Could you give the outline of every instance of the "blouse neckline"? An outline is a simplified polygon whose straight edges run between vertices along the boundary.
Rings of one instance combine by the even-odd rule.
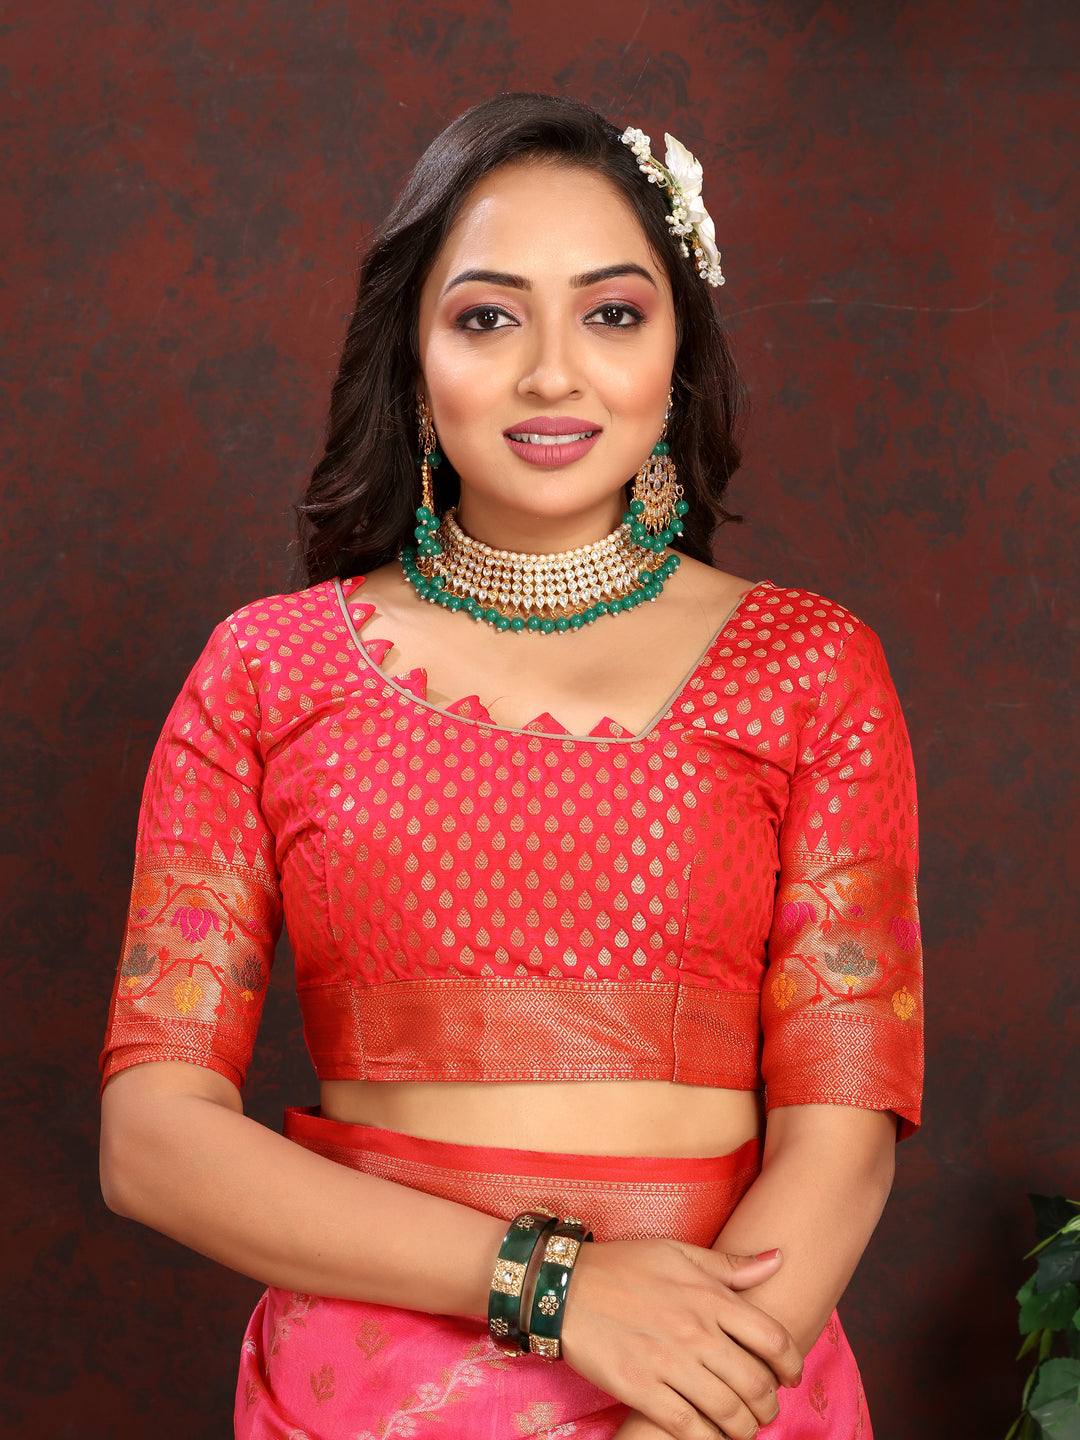
[[[353,621],[341,579],[337,576],[332,581],[340,610],[352,642],[361,660],[397,697],[413,706],[452,721],[509,735],[594,744],[624,744],[639,743],[649,738],[680,701],[693,680],[709,661],[715,648],[750,598],[759,590],[774,588],[769,580],[758,581],[740,595],[676,689],[640,732],[633,734],[595,733],[605,728],[622,730],[626,729],[604,716],[591,733],[584,736],[564,729],[548,730],[533,728],[543,721],[559,722],[548,712],[544,712],[526,727],[511,727],[494,723],[477,695],[452,703],[466,707],[473,700],[483,715],[469,715],[467,707],[460,711],[435,705],[385,673],[368,652]],[[352,577],[352,584],[364,577]],[[369,606],[369,617],[375,607]]]

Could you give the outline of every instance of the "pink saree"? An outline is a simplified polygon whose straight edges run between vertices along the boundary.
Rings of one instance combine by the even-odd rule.
[[[490,1341],[483,1322],[284,1291],[270,1287],[257,1304],[243,1341],[235,1413],[236,1440],[435,1440],[612,1439],[628,1410],[566,1365],[530,1356],[508,1357]],[[582,1156],[456,1145],[322,1119],[315,1111],[287,1110],[285,1132],[293,1141],[343,1164],[507,1218],[536,1204],[586,1217],[598,1241],[669,1235],[708,1247],[758,1172],[761,1151],[755,1141],[724,1157],[690,1159]],[[801,1386],[780,1392],[780,1418],[758,1432],[763,1440],[873,1440],[858,1370],[835,1313],[806,1359]]]

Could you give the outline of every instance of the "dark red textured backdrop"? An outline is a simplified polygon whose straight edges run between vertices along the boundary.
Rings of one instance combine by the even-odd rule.
[[[237,1341],[257,1288],[104,1211],[96,1185],[96,1056],[124,910],[140,784],[159,724],[212,624],[243,601],[284,586],[292,501],[314,456],[358,247],[426,140],[464,105],[505,87],[565,90],[658,137],[669,127],[702,156],[730,281],[723,295],[756,409],[735,501],[751,522],[719,536],[720,563],[739,573],[818,588],[848,605],[881,632],[907,712],[921,781],[930,1017],[927,1128],[902,1150],[896,1194],[845,1305],[881,1440],[1001,1435],[1018,1403],[1013,1300],[1030,1234],[1024,1190],[1078,1190],[1076,969],[1066,948],[1077,927],[1063,865],[1073,820],[1065,654],[1074,613],[1076,440],[1077,12],[1074,0],[667,1],[503,0],[500,5],[270,0],[15,3],[4,16],[5,158],[12,167],[0,305],[13,350],[5,371],[4,748],[6,895],[0,1013],[5,1029],[5,1350],[0,1425],[5,1434],[52,1438],[226,1436]],[[283,1103],[314,1098],[285,959],[274,985],[247,1103],[273,1124]]]

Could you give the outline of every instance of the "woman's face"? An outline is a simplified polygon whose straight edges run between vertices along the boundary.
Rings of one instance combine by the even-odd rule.
[[[570,548],[593,541],[617,526],[625,505],[624,485],[650,454],[663,425],[676,348],[676,330],[670,285],[632,209],[610,182],[588,169],[527,161],[496,170],[475,188],[451,230],[421,292],[419,323],[421,387],[432,412],[441,448],[461,479],[460,519],[470,535],[503,548],[529,550]]]

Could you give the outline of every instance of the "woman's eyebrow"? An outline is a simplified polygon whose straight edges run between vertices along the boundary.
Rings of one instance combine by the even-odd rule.
[[[513,289],[531,290],[531,282],[522,276],[504,272],[480,269],[469,269],[462,272],[449,281],[446,287],[446,291],[465,283],[476,281]]]
[[[580,274],[571,278],[570,283],[573,288],[585,288],[609,279],[627,275],[636,275],[642,277],[656,289],[656,283],[652,275],[641,265],[631,262],[623,262]]]
[[[464,283],[477,282],[491,284],[506,288],[529,291],[533,287],[526,277],[507,272],[473,268],[461,272],[447,283],[446,291]],[[585,288],[612,278],[628,275],[638,275],[656,288],[656,283],[652,275],[642,266],[633,262],[622,262],[572,276],[569,283],[572,288]]]

